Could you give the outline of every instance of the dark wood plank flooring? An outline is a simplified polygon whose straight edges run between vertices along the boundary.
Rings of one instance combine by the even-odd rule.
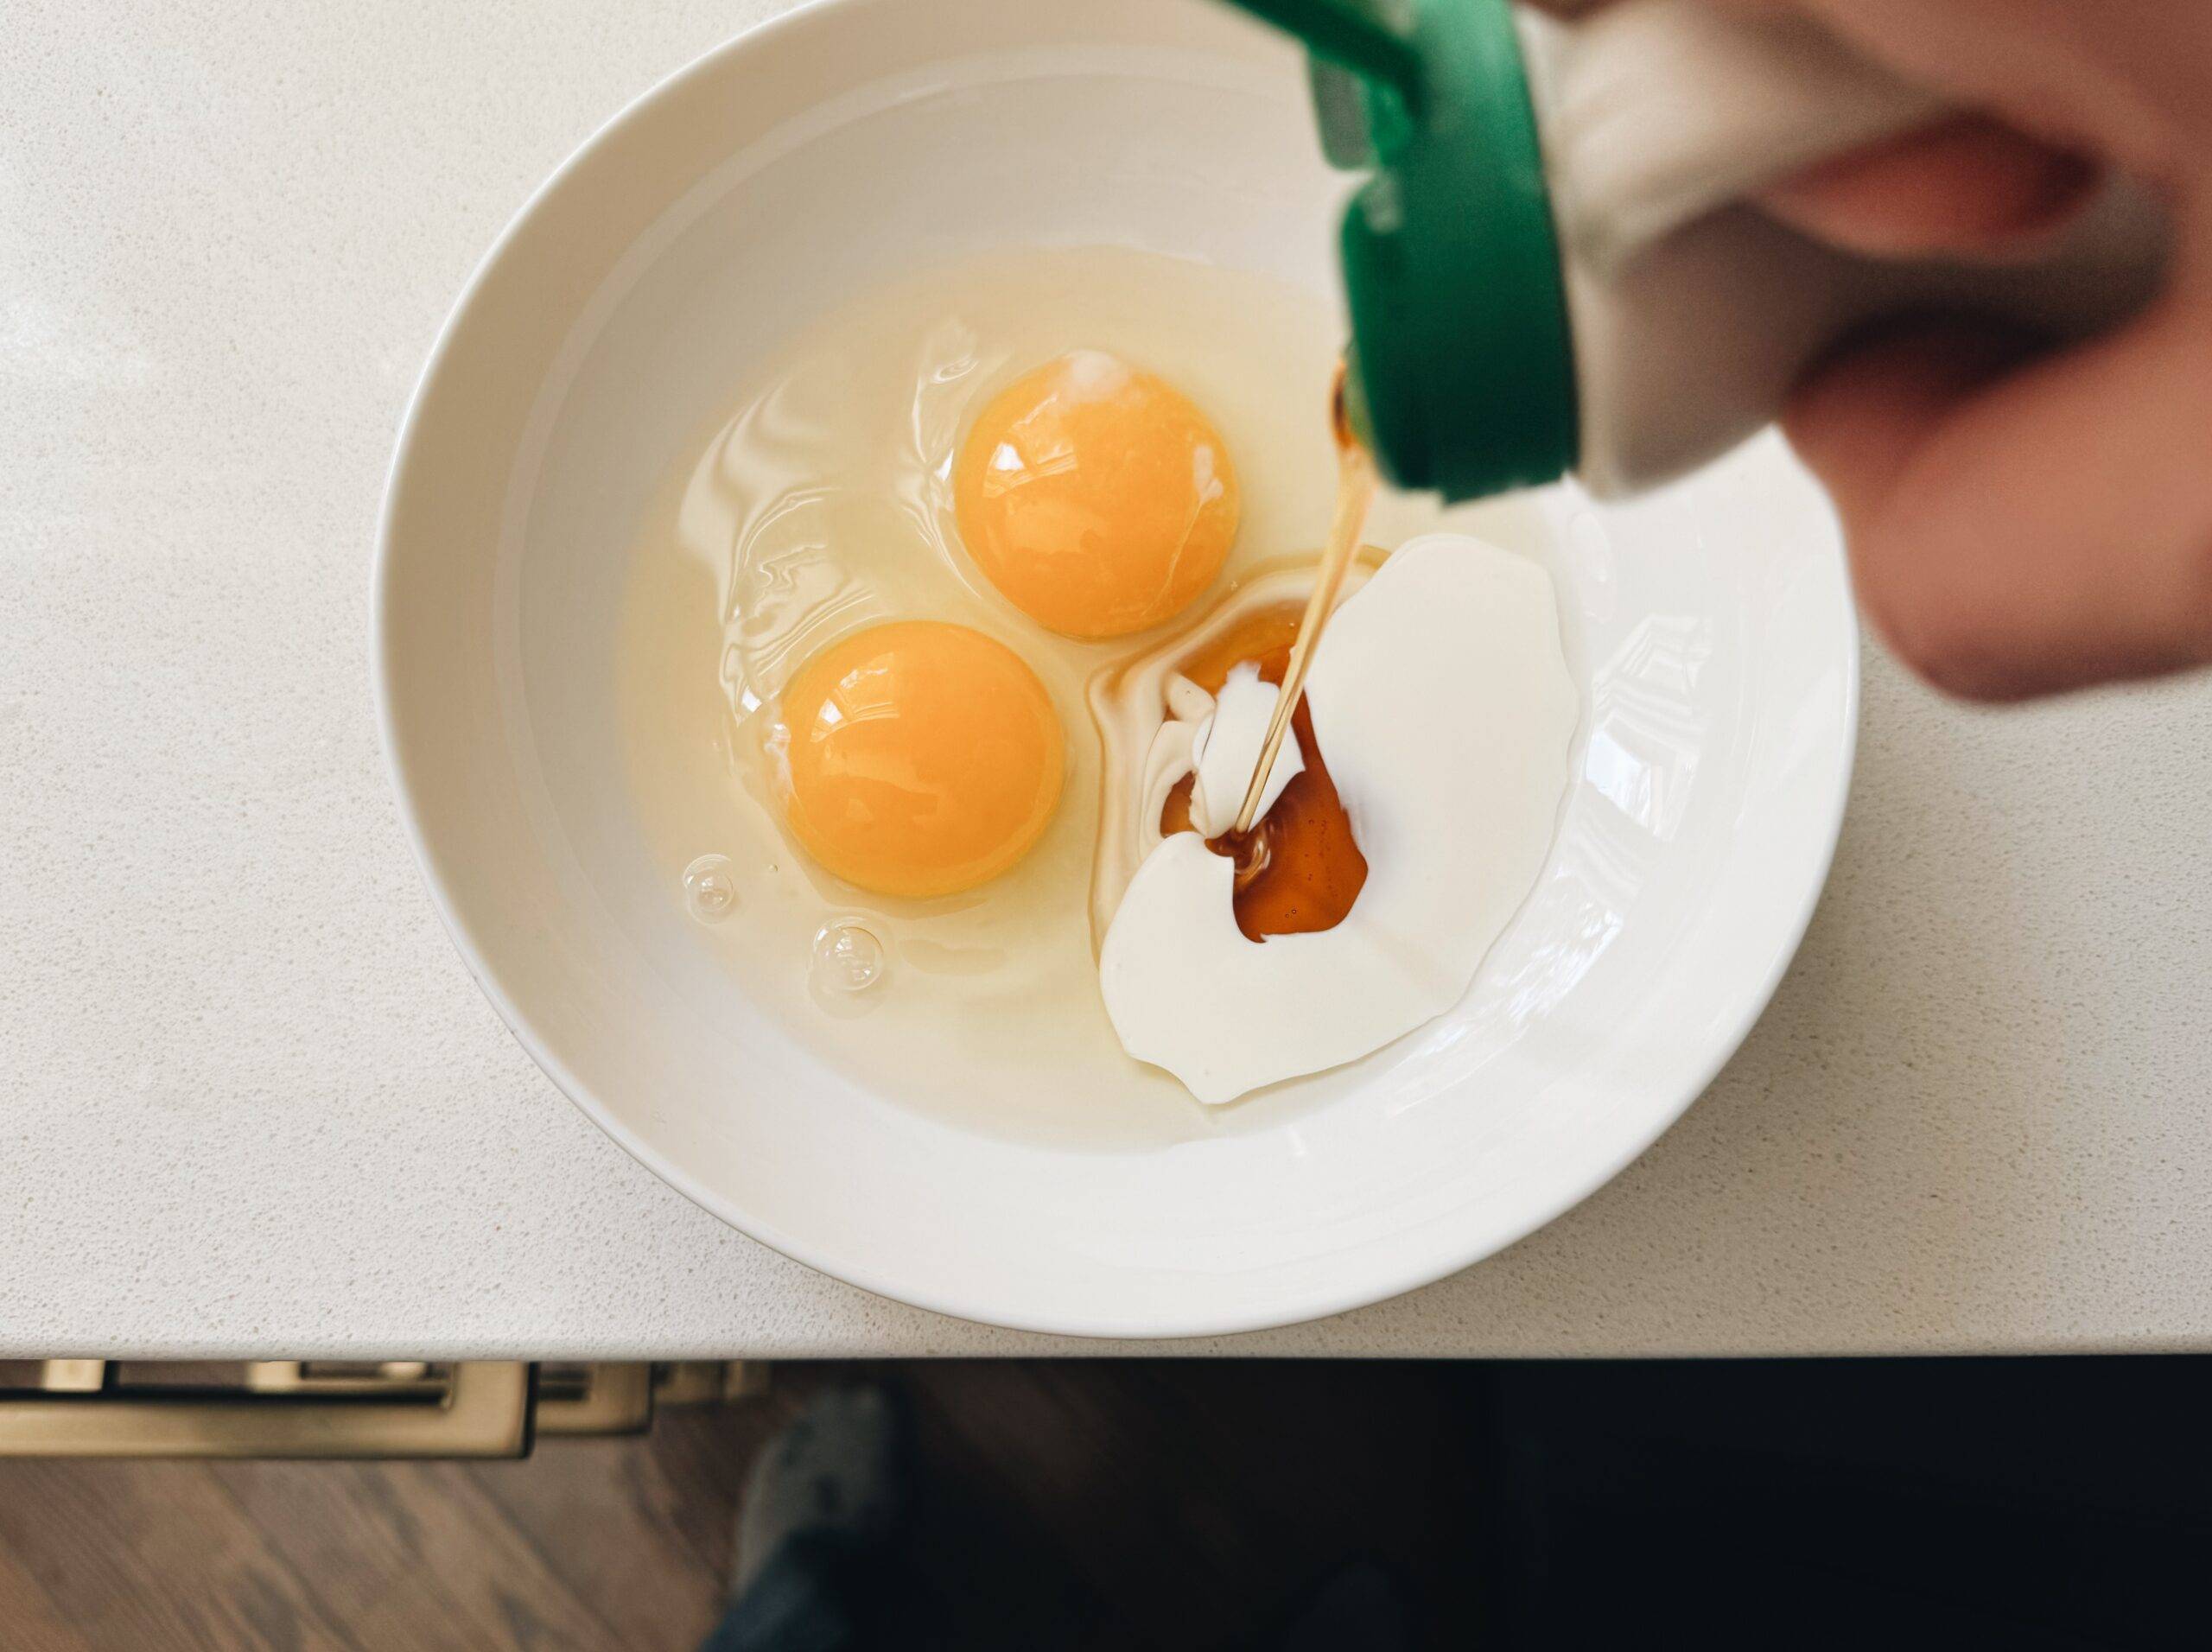
[[[904,1395],[921,1462],[918,1562],[962,1627],[957,1644],[981,1647],[1232,1647],[1286,1616],[1333,1569],[1362,1556],[1430,1578],[1447,1576],[1465,1532],[1457,1487],[1435,1482],[1465,1462],[1449,1372],[1418,1366],[1112,1363],[779,1366],[767,1395],[729,1407],[667,1409],[644,1439],[549,1441],[518,1465],[362,1465],[0,1462],[0,1647],[10,1652],[165,1652],[169,1649],[444,1652],[446,1649],[680,1649],[695,1646],[720,1613],[745,1473],[765,1440],[824,1383],[883,1380]]]

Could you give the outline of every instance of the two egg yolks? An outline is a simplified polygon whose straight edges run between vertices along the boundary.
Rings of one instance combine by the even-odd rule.
[[[894,896],[925,898],[953,893],[984,883],[1014,866],[1045,832],[1061,792],[1065,758],[1062,730],[1048,695],[1034,672],[1012,649],[971,629],[940,621],[914,620],[879,625],[835,640],[805,661],[784,689],[768,742],[786,817],[801,846],[823,868],[865,889]]]
[[[1052,631],[1084,640],[1118,637],[1160,626],[1193,601],[1217,575],[1236,536],[1241,508],[1237,479],[1218,433],[1192,403],[1165,381],[1100,351],[1078,351],[1050,362],[1012,383],[982,409],[957,455],[952,475],[957,523],[968,553],[995,588],[1025,614]]]
[[[918,620],[880,625],[833,641],[804,662],[784,689],[770,742],[789,826],[808,855],[831,874],[878,893],[925,899],[970,889],[1011,868],[1046,830],[1065,778],[1062,731],[1042,683],[1010,648],[962,626]],[[1163,380],[1099,352],[1083,351],[1046,364],[1006,387],[977,416],[952,468],[956,516],[967,551],[997,589],[1039,626],[1075,639],[1128,635],[1165,623],[1191,604],[1217,577],[1236,538],[1241,510],[1236,477],[1217,432],[1191,402]],[[1249,938],[1332,928],[1350,911],[1368,872],[1301,704],[1293,723],[1306,766],[1252,835],[1208,845],[1236,859],[1236,919]],[[1299,615],[1287,608],[1255,615],[1185,664],[1185,675],[1217,695],[1233,665],[1254,660],[1267,682],[1281,682]],[[1163,830],[1191,830],[1187,778],[1166,801]]]
[[[1209,848],[1237,862],[1232,908],[1241,932],[1249,939],[1332,929],[1350,913],[1370,870],[1318,747],[1307,701],[1300,700],[1291,723],[1305,764],[1264,817],[1241,840],[1227,834],[1207,841]],[[1183,663],[1182,673],[1206,692],[1217,696],[1232,667],[1247,662],[1257,664],[1262,680],[1279,685],[1284,677],[1301,614],[1294,607],[1253,613]],[[1162,808],[1162,833],[1194,830],[1189,806],[1194,780],[1187,776],[1173,788]]]

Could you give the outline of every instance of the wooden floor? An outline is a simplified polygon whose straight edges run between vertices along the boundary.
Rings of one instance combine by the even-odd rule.
[[[765,1440],[823,1383],[883,1380],[906,1397],[920,1464],[918,1563],[957,1624],[949,1643],[978,1647],[1235,1647],[1260,1637],[1345,1564],[1366,1558],[1424,1579],[1449,1616],[1452,1556],[1465,1539],[1457,1484],[1465,1460],[1452,1375],[1443,1368],[1370,1365],[961,1363],[881,1368],[779,1366],[767,1396],[727,1408],[667,1410],[642,1439],[549,1441],[523,1464],[388,1465],[0,1463],[0,1648],[8,1652],[165,1652],[168,1649],[690,1649],[719,1616],[745,1472]]]

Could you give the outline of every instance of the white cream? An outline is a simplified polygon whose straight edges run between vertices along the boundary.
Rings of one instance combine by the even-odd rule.
[[[1281,689],[1261,680],[1256,664],[1244,664],[1231,670],[1210,715],[1192,736],[1188,771],[1196,775],[1190,804],[1192,822],[1207,839],[1217,836],[1232,829],[1258,762]],[[1262,793],[1257,815],[1262,818],[1306,765],[1295,739],[1287,736],[1276,754]]]
[[[1195,626],[1091,681],[1087,699],[1103,744],[1100,818],[1090,896],[1094,948],[1100,946],[1129,882],[1147,855],[1160,842],[1162,805],[1177,784],[1194,772],[1192,753],[1198,728],[1214,713],[1214,696],[1180,673],[1179,664],[1214,645],[1255,613],[1273,608],[1301,611],[1313,589],[1311,563],[1262,573],[1247,581]],[[1371,575],[1370,565],[1357,562],[1346,576],[1347,598]]]
[[[1269,1083],[1332,1067],[1370,1052],[1452,1007],[1532,886],[1549,851],[1580,704],[1562,657],[1551,581],[1535,562],[1461,535],[1434,534],[1405,544],[1338,613],[1319,646],[1307,687],[1315,734],[1370,869],[1351,914],[1332,930],[1247,941],[1234,922],[1232,864],[1190,832],[1166,838],[1144,858],[1115,911],[1100,953],[1100,986],[1112,1025],[1129,1054],[1171,1071],[1202,1102],[1222,1103]]]

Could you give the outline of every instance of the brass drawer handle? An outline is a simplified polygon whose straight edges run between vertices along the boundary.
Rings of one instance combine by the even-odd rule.
[[[656,1404],[735,1399],[753,1390],[764,1367],[716,1363],[546,1364],[519,1362],[246,1363],[241,1380],[216,1389],[130,1380],[129,1369],[99,1360],[48,1360],[29,1385],[0,1388],[0,1457],[150,1457],[218,1458],[521,1458],[529,1454],[535,1437],[639,1433],[650,1426]]]

